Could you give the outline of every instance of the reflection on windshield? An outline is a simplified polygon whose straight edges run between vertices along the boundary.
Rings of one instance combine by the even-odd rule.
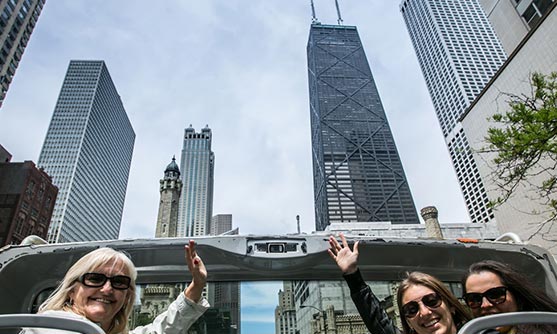
[[[285,334],[350,333],[355,334],[368,332],[352,302],[347,284],[343,281],[286,281],[282,282],[231,282],[209,283],[204,294],[212,306],[187,333],[234,334]],[[177,284],[139,285],[139,293],[130,324],[131,329],[152,322],[157,315],[165,311],[168,306],[185,288],[184,283]],[[398,282],[367,282],[380,300],[388,315],[400,326],[395,298]],[[461,294],[460,284],[456,283],[447,284],[457,296]]]

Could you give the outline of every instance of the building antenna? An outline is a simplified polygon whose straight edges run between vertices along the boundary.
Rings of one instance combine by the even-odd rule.
[[[337,21],[339,25],[342,25],[343,21],[341,15],[340,9],[339,7],[338,0],[335,0],[336,9],[337,11],[338,21]]]
[[[314,4],[313,0],[311,0],[311,4],[312,16],[312,23],[317,23],[318,21],[317,17],[316,17]]]

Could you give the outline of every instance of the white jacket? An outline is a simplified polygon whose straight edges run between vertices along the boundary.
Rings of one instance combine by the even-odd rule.
[[[169,305],[168,310],[158,315],[152,323],[144,326],[141,326],[129,331],[130,334],[164,334],[185,333],[187,330],[209,307],[208,301],[204,299],[200,300],[197,304],[186,298],[182,291],[175,301]],[[55,329],[37,328],[24,328],[19,334],[53,334],[57,333],[70,334],[74,334],[77,332],[63,331]],[[63,311],[46,311],[42,313],[89,321],[84,317],[71,312]]]

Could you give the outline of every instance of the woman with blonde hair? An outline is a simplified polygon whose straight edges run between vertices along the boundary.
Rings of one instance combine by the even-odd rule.
[[[192,281],[164,313],[160,314],[152,323],[130,331],[127,322],[132,311],[135,298],[137,272],[133,263],[125,254],[110,248],[99,248],[87,254],[78,260],[67,272],[63,280],[54,292],[39,308],[39,313],[55,315],[77,319],[84,319],[97,324],[108,334],[131,333],[137,334],[144,333],[173,333],[187,330],[204,312],[209,306],[208,302],[200,297],[206,284],[207,272],[202,260],[196,253],[194,240],[190,240],[185,249],[187,266],[192,275]],[[50,329],[36,329],[26,328],[21,333],[30,334],[42,334],[59,333],[62,331]]]

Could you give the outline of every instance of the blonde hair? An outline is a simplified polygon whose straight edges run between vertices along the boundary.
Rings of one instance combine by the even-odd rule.
[[[133,263],[124,253],[106,247],[97,249],[81,257],[67,272],[62,281],[59,285],[49,297],[39,308],[39,313],[49,310],[61,310],[74,312],[71,305],[70,294],[77,284],[80,277],[84,274],[89,272],[93,272],[103,266],[111,263],[114,268],[125,271],[131,278],[131,282],[127,294],[125,302],[121,310],[117,313],[112,321],[111,329],[106,334],[128,333],[128,319],[133,307],[135,296],[137,272]]]

